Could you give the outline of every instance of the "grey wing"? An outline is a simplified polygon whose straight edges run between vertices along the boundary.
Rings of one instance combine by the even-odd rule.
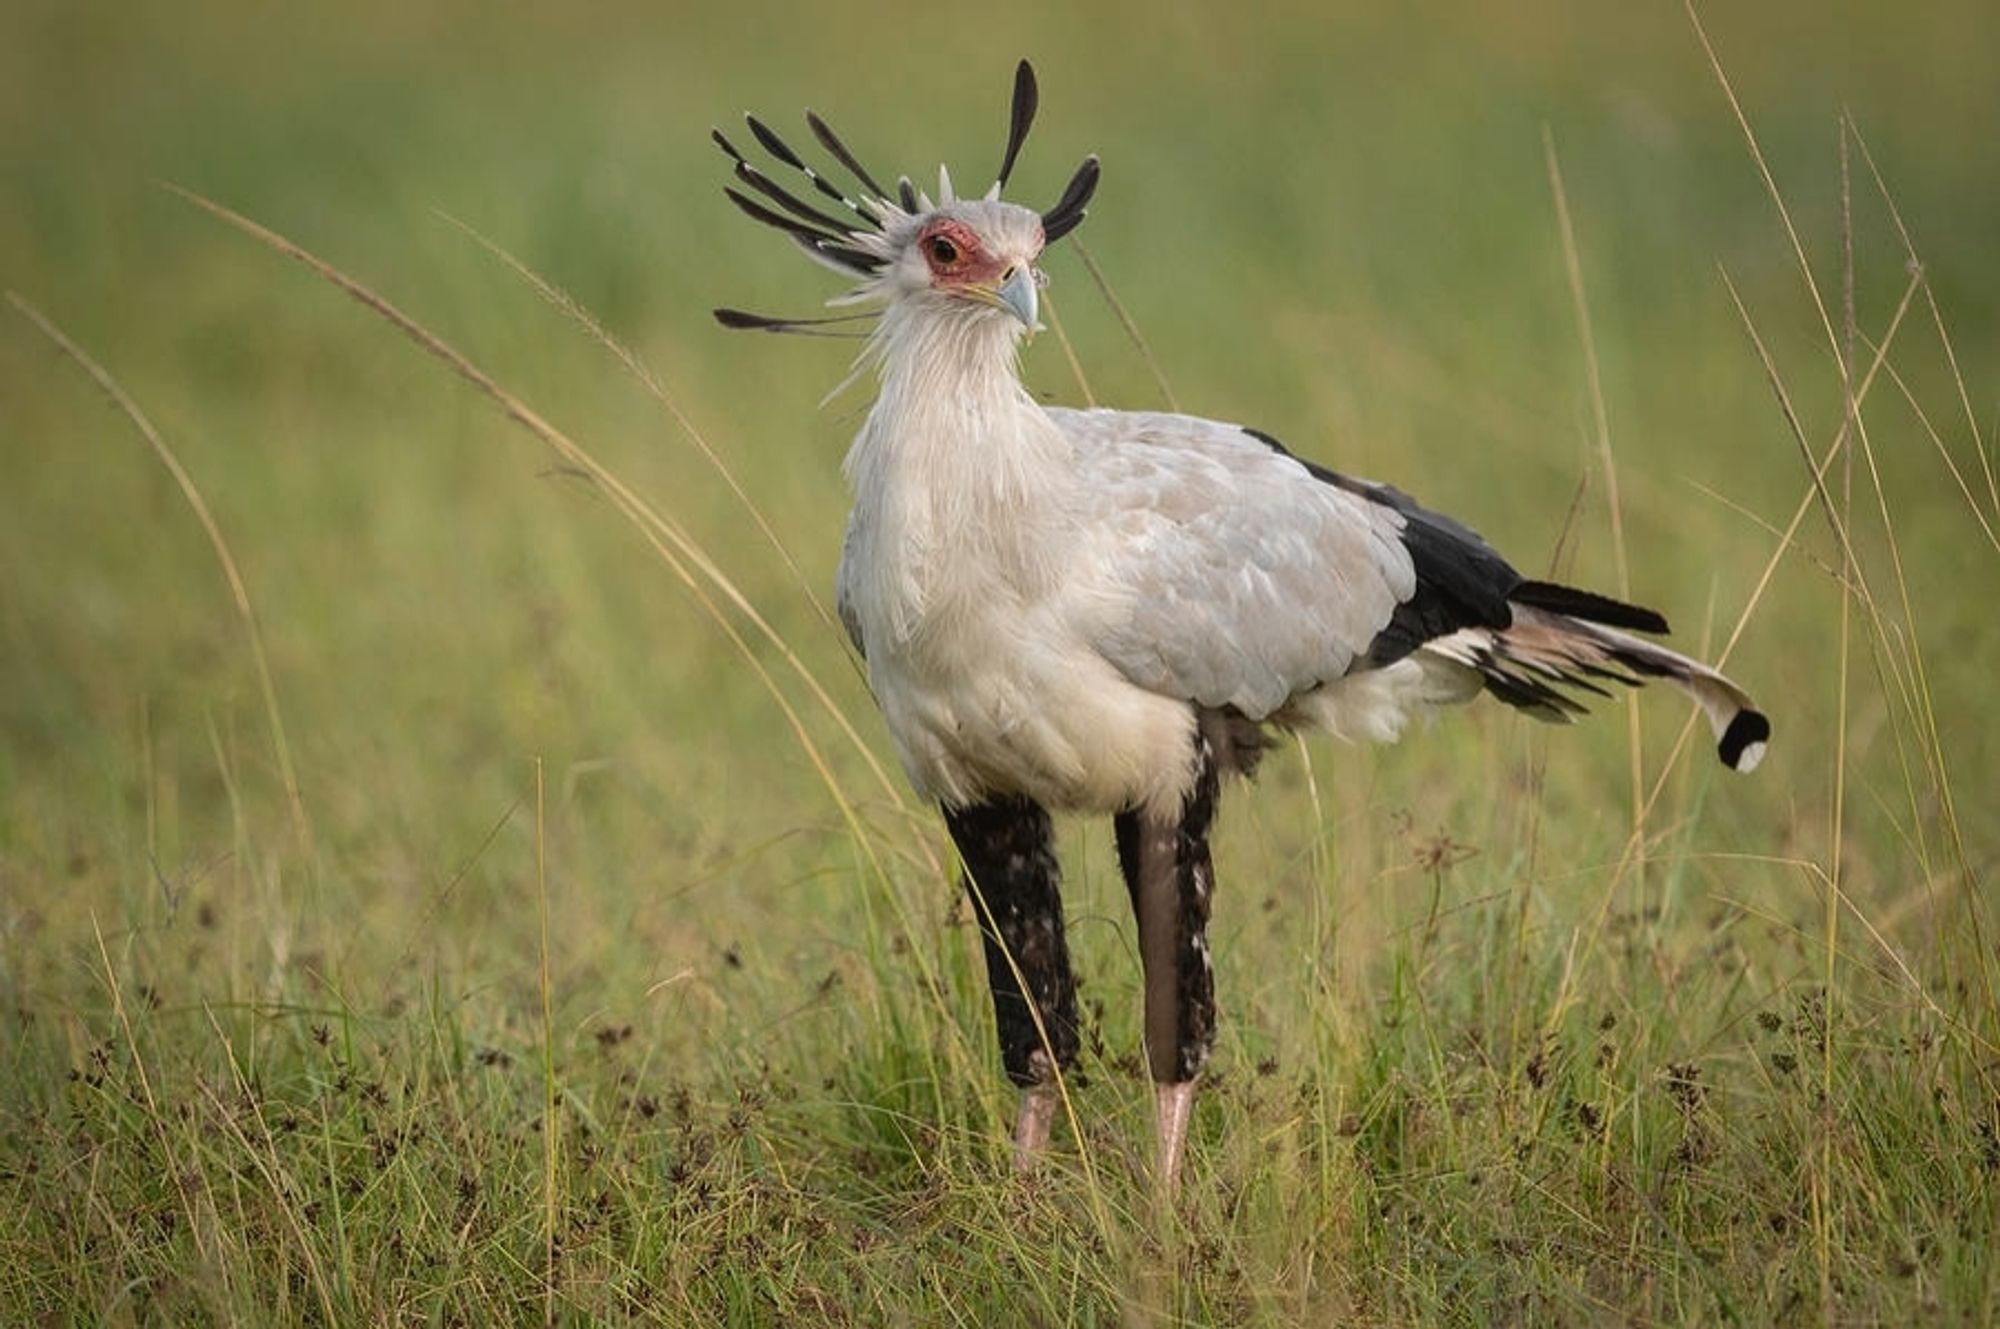
[[[1093,639],[1094,648],[1139,686],[1211,707],[1232,706],[1253,719],[1265,718],[1296,696],[1345,675],[1416,590],[1416,570],[1402,538],[1405,518],[1393,509],[1314,475],[1303,463],[1238,426],[1177,415],[1054,410],[1049,413],[1075,444],[1088,488],[1098,573],[1106,582],[1108,609]]]

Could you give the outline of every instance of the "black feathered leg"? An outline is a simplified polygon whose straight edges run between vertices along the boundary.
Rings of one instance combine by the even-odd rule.
[[[1198,1076],[1209,1055],[1216,1029],[1213,976],[1205,933],[1213,894],[1213,869],[1207,840],[1220,789],[1215,753],[1206,737],[1197,737],[1195,780],[1176,821],[1127,810],[1115,819],[1119,860],[1133,901],[1144,978],[1145,1042],[1149,1066],[1156,1084],[1159,1133],[1159,1181],[1170,1189],[1175,1185]]]
[[[1023,1090],[1015,1135],[1017,1168],[1025,1168],[1046,1142],[1057,1103],[1056,1070],[1073,1067],[1078,1049],[1075,988],[1065,937],[1058,865],[1049,814],[1032,800],[1007,799],[961,809],[945,808],[946,822],[967,870],[966,884],[981,931],[1003,1062],[1010,1079]]]

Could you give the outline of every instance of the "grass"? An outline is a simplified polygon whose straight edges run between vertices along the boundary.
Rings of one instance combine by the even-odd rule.
[[[66,7],[19,6],[0,19],[0,283],[12,292],[0,354],[0,1321],[10,1323],[1987,1323],[1999,1314],[2000,1099],[1987,696],[2000,652],[1984,588],[2000,555],[1991,375],[1999,337],[1983,9],[1603,15],[1551,2],[1504,14],[1072,17],[1031,6],[997,55],[990,26],[944,13],[879,91],[881,15],[705,14],[700,36],[640,6],[576,20],[357,8],[306,32],[230,8],[102,25]],[[722,335],[711,305],[800,310],[831,288],[728,212],[702,131],[747,104],[786,118],[807,101],[888,161],[996,155],[1016,43],[1042,67],[1045,119],[1017,174],[1030,197],[1095,148],[1108,171],[1081,250],[1051,258],[1064,340],[1029,354],[1038,391],[1247,419],[1316,458],[1395,481],[1475,523],[1520,562],[1652,602],[1769,703],[1778,739],[1756,776],[1729,777],[1668,696],[1555,733],[1479,706],[1381,752],[1309,742],[1224,799],[1215,940],[1224,1023],[1179,1205],[1161,1212],[1143,1179],[1150,1115],[1124,894],[1102,826],[1062,828],[1087,1050],[1049,1168],[1015,1183],[976,942],[939,825],[905,790],[823,598],[844,516],[837,465],[861,398],[814,410],[848,348]],[[364,307],[155,178],[272,229],[365,294]]]

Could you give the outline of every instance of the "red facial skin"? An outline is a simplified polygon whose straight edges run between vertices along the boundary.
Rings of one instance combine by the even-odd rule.
[[[988,254],[977,235],[970,227],[952,218],[937,218],[924,227],[917,242],[931,272],[933,286],[956,287],[975,285],[992,286],[1001,283],[1011,265]]]

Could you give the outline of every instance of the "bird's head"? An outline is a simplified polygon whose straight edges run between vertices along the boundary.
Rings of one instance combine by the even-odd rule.
[[[844,218],[780,186],[717,130],[712,138],[732,160],[738,188],[726,186],[725,193],[748,216],[783,232],[817,261],[859,281],[859,285],[828,303],[839,305],[881,301],[889,306],[951,319],[1007,321],[1018,332],[1037,327],[1038,293],[1046,278],[1036,264],[1044,248],[1081,224],[1100,175],[1097,157],[1087,157],[1056,204],[1041,212],[999,198],[1037,111],[1038,91],[1032,66],[1024,59],[1017,68],[1007,145],[995,183],[981,198],[961,199],[941,167],[936,201],[901,177],[893,194],[881,187],[817,113],[807,112],[806,123],[817,141],[861,187],[851,195],[824,176],[753,115],[745,118],[751,134],[773,159],[800,174],[816,193],[846,212]],[[827,318],[783,319],[718,308],[714,315],[727,327],[842,336],[833,326],[874,317],[878,310]]]
[[[1038,324],[1038,291],[1047,278],[1035,264],[1046,242],[1043,221],[1034,210],[995,199],[948,203],[908,219],[886,246],[894,257],[874,279],[874,292],[891,300],[920,302],[945,315],[971,318],[1010,317],[1031,332]]]

